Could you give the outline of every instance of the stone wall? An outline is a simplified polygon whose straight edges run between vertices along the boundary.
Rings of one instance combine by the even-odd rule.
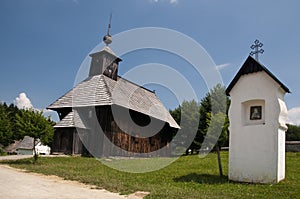
[[[286,152],[300,152],[300,141],[286,141]]]

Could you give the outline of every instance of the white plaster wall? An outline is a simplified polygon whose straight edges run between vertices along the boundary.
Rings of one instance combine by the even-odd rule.
[[[285,177],[285,139],[286,135],[285,130],[281,129],[279,129],[278,132],[278,144],[279,142],[278,149],[278,155],[277,170],[278,174],[277,175],[277,182],[284,179]]]
[[[274,183],[279,181],[278,175],[284,176],[284,169],[285,162],[282,162],[284,157],[278,152],[284,150],[278,145],[279,141],[279,135],[282,139],[285,130],[283,129],[279,134],[280,114],[281,112],[283,116],[282,105],[279,99],[283,102],[284,91],[280,87],[272,78],[263,71],[241,76],[239,80],[230,92],[231,100],[231,105],[229,111],[230,126],[229,155],[229,171],[228,175],[230,180],[246,182],[267,183]],[[247,123],[243,119],[248,112],[244,110],[244,103],[251,100],[254,102],[264,100],[264,106],[263,116],[264,122],[260,122],[256,123],[256,121]],[[284,119],[281,118],[281,124]],[[284,141],[282,145],[284,146]]]
[[[277,177],[277,181],[279,181],[285,178],[285,149],[286,133],[285,133],[288,127],[286,125],[287,115],[288,113],[286,105],[283,98],[284,96],[284,92],[280,90],[279,89],[278,96],[278,101],[280,110],[278,124],[279,122],[278,136],[277,140],[278,144],[278,155],[277,170],[278,174]]]

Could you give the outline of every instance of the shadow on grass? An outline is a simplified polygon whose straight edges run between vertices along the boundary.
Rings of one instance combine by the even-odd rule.
[[[175,182],[193,182],[201,184],[220,184],[229,183],[227,176],[223,176],[221,177],[218,175],[202,174],[192,173],[190,174],[178,177],[173,179]]]

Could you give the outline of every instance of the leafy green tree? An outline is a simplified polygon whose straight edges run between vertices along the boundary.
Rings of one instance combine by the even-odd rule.
[[[182,120],[181,120],[183,125],[181,127],[183,132],[188,136],[187,139],[188,141],[193,140],[190,146],[187,148],[186,153],[187,155],[189,150],[193,151],[198,148],[200,143],[199,143],[197,139],[195,139],[195,135],[197,137],[198,128],[199,122],[200,113],[199,112],[200,107],[198,103],[194,100],[190,101],[191,102],[184,101],[182,104],[181,114]]]
[[[223,176],[222,164],[221,162],[220,147],[225,145],[228,141],[228,134],[229,120],[227,115],[230,102],[228,97],[226,96],[225,91],[226,93],[226,88],[220,84],[218,84],[210,91],[211,111],[212,112],[207,112],[206,119],[206,127],[209,127],[203,131],[207,133],[206,134],[205,145],[208,145],[209,148],[213,148],[217,151],[218,163],[219,170],[220,176]]]
[[[208,129],[211,125],[212,116],[217,115],[218,117],[222,116],[224,120],[224,124],[218,124],[219,127],[223,126],[217,134],[220,135],[218,145],[223,146],[228,145],[228,132],[229,121],[227,115],[228,109],[230,102],[229,98],[225,94],[225,87],[220,84],[218,84],[206,94],[199,104],[194,100],[190,102],[185,101],[176,109],[169,111],[177,123],[181,126],[182,130],[185,134],[189,135],[191,134],[190,129],[192,125],[197,126],[198,125],[192,124],[196,122],[195,117],[199,121],[198,126],[197,132],[192,143],[186,152],[190,149],[193,154],[193,151],[198,151],[202,145],[203,142],[206,137]],[[204,146],[204,147],[214,148],[214,144],[217,142],[210,142],[208,146]],[[184,115],[186,122],[182,122],[180,118]],[[184,112],[180,111],[184,108]],[[226,134],[227,136],[222,136]]]
[[[215,138],[209,137],[206,135],[215,134],[216,136],[221,135],[218,139],[218,146],[224,146],[228,145],[228,135],[229,120],[227,115],[230,102],[229,98],[225,94],[225,87],[218,83],[213,89],[211,89],[201,101],[200,106],[200,110],[199,133],[199,137],[203,136],[201,143],[205,140],[203,139],[207,137],[207,142],[204,144],[208,144],[203,148],[207,147],[210,148],[214,148],[214,144],[216,143]],[[215,128],[208,132],[209,128]],[[220,124],[221,120],[225,123]],[[213,121],[214,118],[218,121]],[[216,126],[219,130],[217,131]],[[222,136],[226,134],[227,136]]]
[[[229,98],[226,96],[225,91],[226,91],[225,87],[220,84],[218,84],[211,90],[209,94],[207,94],[206,98],[211,98],[204,101],[210,101],[211,105],[210,111],[207,107],[205,111],[206,113],[205,117],[206,121],[206,125],[201,127],[203,128],[206,127],[206,129],[201,129],[201,131],[205,133],[205,139],[203,143],[204,147],[208,147],[208,148],[216,150],[217,154],[219,170],[220,176],[224,175],[223,174],[220,153],[220,147],[228,144],[228,134],[229,120],[227,115],[230,102]]]
[[[194,137],[197,132],[198,128],[199,114],[199,107],[198,103],[194,100],[190,101],[183,101],[181,105],[181,106],[170,112],[173,117],[178,124],[180,125],[181,129],[178,131],[180,140],[175,140],[177,147],[182,147],[187,149],[185,151],[187,155],[190,148],[193,151],[198,144],[195,141]],[[190,141],[191,142],[193,143],[189,145]]]
[[[223,174],[220,153],[220,146],[227,142],[228,138],[228,127],[229,121],[228,123],[228,118],[225,113],[219,112],[217,114],[209,113],[207,113],[207,117],[210,123],[210,125],[207,131],[206,140],[208,141],[204,144],[207,144],[207,147],[215,149],[217,153],[218,163],[220,176],[224,175]]]
[[[286,140],[289,141],[300,141],[300,126],[289,124],[287,124],[288,128],[288,129],[286,133]]]
[[[38,111],[35,111],[31,109],[29,110],[21,110],[20,114],[16,114],[16,122],[17,130],[21,135],[26,136],[26,135],[34,138],[34,147],[33,145],[35,161],[36,159],[37,161],[37,155],[35,150],[35,146],[38,139],[40,139],[43,144],[47,144],[52,141],[54,130],[52,125],[50,121],[49,123],[49,117],[48,119],[44,117],[42,112]]]
[[[210,123],[210,125],[206,131],[207,131],[207,138],[210,142],[211,144],[210,148],[213,148],[215,143],[216,144],[219,146],[224,146],[224,144],[226,144],[229,138],[228,128],[229,126],[228,118],[226,114],[221,112],[216,113],[218,114],[207,113],[207,117]]]
[[[201,99],[200,106],[200,115],[199,126],[196,138],[198,142],[203,143],[204,138],[207,132],[208,126],[209,128],[210,120],[209,115],[211,112],[211,95],[209,91],[203,99]],[[202,145],[199,145],[199,149],[201,146]]]
[[[8,146],[13,140],[13,136],[11,123],[9,117],[9,116],[6,110],[7,106],[3,104],[0,104],[0,143],[5,146]]]
[[[16,140],[20,140],[23,139],[23,135],[19,133],[17,129],[18,127],[16,125],[16,115],[21,113],[21,111],[16,105],[12,104],[8,105],[10,106],[6,106],[6,111],[8,115],[10,121],[11,127],[13,133],[12,134],[12,139],[11,139],[12,141]]]
[[[211,110],[213,114],[216,114],[220,112],[225,113],[227,109],[227,106],[228,98],[226,95],[226,88],[220,84],[217,84],[213,89],[212,88],[210,92],[211,104]]]
[[[173,110],[169,110],[170,113],[174,119],[177,123],[178,124],[180,124],[181,116],[181,105],[178,106],[178,107]]]

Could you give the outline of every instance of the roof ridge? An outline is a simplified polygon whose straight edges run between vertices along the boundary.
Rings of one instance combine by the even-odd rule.
[[[108,77],[103,74],[100,74],[100,80],[102,78],[107,91],[109,92],[107,92],[109,95],[109,99],[111,102],[112,104],[113,102],[112,94],[106,81],[106,78],[108,78],[114,81],[116,81]]]
[[[89,76],[83,80],[75,85],[74,84],[72,88],[67,90],[67,92],[64,92],[66,93],[62,95],[56,100],[48,106],[47,105],[46,109],[51,109],[49,110],[53,109],[50,107],[52,106],[56,103],[63,97],[67,94],[74,91],[74,90],[78,85],[82,84],[92,78],[92,77]]]

